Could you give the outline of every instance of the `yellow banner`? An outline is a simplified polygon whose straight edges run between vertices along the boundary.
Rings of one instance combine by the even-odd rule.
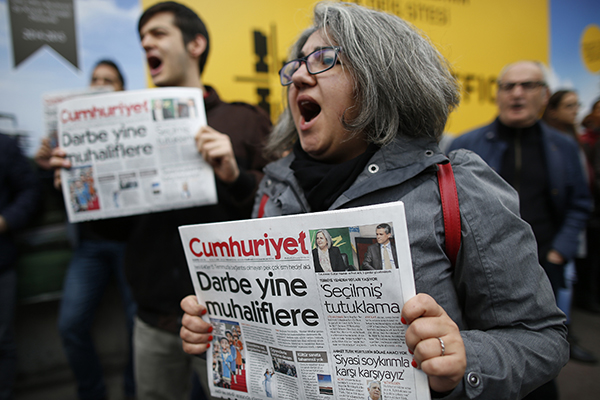
[[[412,23],[426,33],[452,64],[455,73],[462,85],[462,99],[460,107],[450,116],[446,131],[457,134],[487,122],[496,116],[495,97],[497,74],[505,64],[523,59],[539,60],[547,65],[549,58],[549,12],[547,0],[506,0],[500,1],[476,0],[356,0],[355,3],[393,13]],[[282,109],[283,92],[277,74],[287,55],[287,50],[300,32],[310,24],[314,0],[222,0],[218,1],[198,0],[179,1],[197,12],[206,24],[211,36],[211,51],[203,78],[205,84],[213,85],[225,101],[243,101],[268,107],[274,122]],[[158,1],[142,0],[144,9]]]

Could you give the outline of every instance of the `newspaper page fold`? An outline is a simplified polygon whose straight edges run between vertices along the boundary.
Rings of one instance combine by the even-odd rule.
[[[72,163],[72,169],[61,171],[62,186],[69,222],[75,222],[124,216],[211,204],[218,202],[213,171],[197,151],[194,137],[200,127],[207,123],[200,89],[188,88],[160,88],[80,97],[59,103],[58,112],[59,144],[67,153],[67,157]]]
[[[410,366],[412,359],[405,342],[405,327],[400,321],[402,308],[406,300],[416,295],[403,202],[352,209],[252,220],[185,226],[179,228],[196,295],[209,311],[205,319],[214,326],[213,339],[207,355],[211,396],[232,399],[328,399],[365,400],[378,387],[380,398],[387,400],[422,400],[430,397],[426,374]],[[382,250],[379,243],[390,244],[395,257],[371,257]],[[376,234],[387,231],[380,226],[389,227],[390,234],[378,243]]]

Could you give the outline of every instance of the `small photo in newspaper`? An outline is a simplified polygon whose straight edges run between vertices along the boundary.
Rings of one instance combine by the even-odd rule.
[[[327,228],[309,231],[311,243],[313,264],[315,272],[352,272],[360,270],[374,270],[397,269],[398,267],[393,230],[393,225],[390,221],[376,224],[338,228]]]
[[[100,210],[100,205],[97,193],[95,180],[93,173],[93,167],[88,165],[73,168],[69,171],[68,188],[70,205],[75,213]]]
[[[270,352],[272,360],[274,372],[282,374],[288,376],[296,378],[298,377],[296,364],[294,360],[294,355],[292,351],[287,350],[278,348],[270,347]]]
[[[218,319],[211,319],[211,323],[214,328],[213,333],[214,338],[211,347],[213,351],[212,377],[214,386],[233,390],[241,392],[247,392],[245,344],[242,337],[242,332],[238,322]]]
[[[162,121],[180,118],[196,118],[198,115],[194,99],[192,98],[179,98],[177,99],[169,98],[163,99],[154,99],[151,103],[153,121]]]
[[[331,375],[327,374],[317,374],[318,384],[319,390],[319,394],[324,395],[332,395],[334,394],[332,381]]]
[[[371,400],[383,400],[382,391],[382,384],[380,381],[376,380],[367,380],[366,383],[366,387],[368,394],[368,399]]]

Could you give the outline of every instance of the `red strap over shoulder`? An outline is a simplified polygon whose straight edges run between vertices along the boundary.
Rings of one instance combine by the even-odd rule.
[[[440,191],[442,206],[444,223],[446,247],[446,253],[454,267],[457,256],[461,242],[461,228],[460,211],[456,186],[453,171],[450,163],[438,164],[438,170],[437,174]]]
[[[257,218],[261,218],[264,216],[265,208],[266,205],[269,198],[270,197],[266,194],[263,194],[262,198],[261,199],[258,211]]]

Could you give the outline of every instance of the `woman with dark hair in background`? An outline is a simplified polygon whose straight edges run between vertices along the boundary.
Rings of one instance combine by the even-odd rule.
[[[276,155],[291,149],[290,155],[267,166],[256,199],[254,214],[263,213],[265,217],[354,207],[404,200],[417,295],[406,302],[402,310],[406,344],[414,354],[412,364],[427,373],[432,396],[448,398],[520,398],[557,375],[569,358],[563,315],[556,306],[550,284],[538,261],[535,239],[528,225],[519,217],[518,200],[514,191],[474,153],[460,150],[450,154],[460,204],[462,244],[454,266],[445,253],[445,236],[441,201],[436,173],[439,163],[449,162],[436,144],[444,129],[449,112],[459,103],[459,87],[441,53],[413,27],[398,17],[348,3],[319,3],[314,9],[314,26],[303,32],[291,51],[291,58],[280,71],[281,84],[287,87],[288,105],[271,135],[267,150]],[[205,310],[192,295],[181,301],[184,311],[182,336],[184,350],[192,354],[206,351],[210,326],[199,317]]]
[[[578,97],[575,91],[571,90],[557,90],[549,99],[548,104],[543,114],[542,119],[550,126],[564,133],[567,133],[578,141],[578,137],[576,125],[576,120],[580,105]]]

